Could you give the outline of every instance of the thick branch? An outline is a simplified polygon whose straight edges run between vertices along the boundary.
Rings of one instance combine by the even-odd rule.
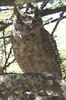
[[[19,91],[21,89],[22,92],[21,93],[25,91],[34,91],[35,92],[36,91],[37,92],[41,90],[46,90],[53,91],[59,94],[57,95],[59,96],[61,100],[66,100],[66,93],[65,95],[66,91],[66,83],[63,79],[63,81],[59,78],[53,75],[45,73],[41,74],[42,73],[27,73],[25,74],[11,74],[1,75],[0,78],[0,92],[2,93],[3,92],[7,92],[5,93],[11,95],[11,93],[13,93],[15,91]]]
[[[0,0],[0,6],[12,6],[17,5],[23,3],[21,4],[25,3],[28,3],[29,1],[24,2],[26,1],[24,0]],[[66,11],[66,6],[62,6],[64,7],[60,7],[55,9],[45,9],[41,11],[41,16],[43,16],[51,14],[57,13],[61,11]]]
[[[62,6],[64,7],[61,7],[53,9],[45,9],[41,12],[41,16],[45,16],[51,14],[57,13],[62,11],[66,11],[66,6]]]

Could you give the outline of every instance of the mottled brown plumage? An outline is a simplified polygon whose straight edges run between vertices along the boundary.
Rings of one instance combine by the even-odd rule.
[[[42,21],[40,18],[36,20],[33,21],[33,18],[25,14],[24,15],[23,17],[19,16],[18,17],[16,13],[16,18],[14,22],[13,36],[12,43],[15,56],[18,63],[21,68],[24,72],[46,72],[54,74],[61,76],[60,60],[57,48],[56,43],[53,37],[53,35],[52,37],[46,29],[44,29]]]

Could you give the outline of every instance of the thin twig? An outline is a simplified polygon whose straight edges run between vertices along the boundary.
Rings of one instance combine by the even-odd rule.
[[[66,58],[62,58],[64,59],[60,59],[62,60],[66,60]]]
[[[3,40],[4,48],[5,60],[6,58],[6,49],[5,38],[3,38]],[[5,30],[3,30],[3,37],[5,36]]]
[[[13,24],[10,24],[12,23],[5,25],[1,27],[0,26],[0,31],[4,30],[5,29],[9,26]]]
[[[7,67],[13,63],[16,59],[15,58],[10,62],[5,66]]]
[[[58,21],[58,18],[52,20],[50,20],[47,22],[42,25],[45,25]],[[66,16],[62,16],[64,17],[61,17],[61,20],[65,18],[66,18]]]
[[[59,23],[62,19],[64,12],[64,10],[60,15],[60,17],[59,17],[57,22],[51,34],[53,35]]]
[[[3,21],[4,20],[0,21],[1,26],[2,25],[4,26],[0,27],[0,31],[4,30],[5,29],[9,26],[13,24],[13,20],[12,19],[13,15],[9,18],[11,19],[7,19]]]
[[[9,18],[11,19],[1,20],[0,23],[2,25],[4,25],[0,27],[0,31],[4,30],[5,29],[9,26],[13,24],[13,20],[12,19],[13,15]]]
[[[42,10],[47,4],[50,0],[45,1],[47,2],[43,1],[43,5],[42,3],[41,8]],[[45,2],[45,3],[44,4],[44,2]]]
[[[6,69],[6,66],[10,57],[12,51],[12,47],[11,46],[10,51],[7,58],[6,59],[5,63],[3,67],[3,69]]]
[[[6,36],[0,37],[0,39],[3,39],[6,38],[4,39],[9,38],[12,36],[10,35],[8,36]]]

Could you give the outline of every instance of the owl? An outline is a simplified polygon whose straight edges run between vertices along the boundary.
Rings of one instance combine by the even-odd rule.
[[[41,18],[35,19],[31,16],[27,15],[29,14],[24,14],[22,15],[16,11],[15,16],[15,18],[13,24],[13,28],[12,41],[12,45],[15,57],[19,65],[23,72],[41,72],[41,73],[45,72],[53,74],[60,76],[62,76],[61,72],[60,63],[61,62],[60,59],[58,51],[56,42],[51,34],[49,34],[49,32],[44,28],[42,19]]]

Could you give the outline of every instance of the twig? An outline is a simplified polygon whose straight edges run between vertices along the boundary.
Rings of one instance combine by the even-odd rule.
[[[50,0],[45,1],[47,2],[43,1],[43,5],[42,3],[41,8],[42,10],[47,4]],[[45,2],[45,3],[44,4],[44,2]]]
[[[62,19],[64,11],[60,14],[60,17],[59,17],[57,22],[51,34],[53,35],[59,23]]]
[[[1,26],[2,25],[4,26],[0,27],[0,31],[4,30],[5,29],[9,26],[12,25],[13,21],[11,20],[13,16],[11,16],[10,19],[7,19],[3,21],[4,20],[0,21]]]
[[[15,58],[10,62],[4,67],[6,67],[7,67],[13,63],[16,59]],[[4,68],[4,69],[5,69],[5,68]]]
[[[62,60],[66,60],[66,58],[62,58],[64,59],[60,59]]]
[[[3,67],[3,69],[6,69],[6,64],[7,64],[12,51],[12,47],[11,46],[10,51],[7,58],[6,59],[5,63]]]
[[[9,38],[12,36],[10,35],[8,36],[6,36],[0,37],[0,39],[3,39],[6,38],[4,39]]]
[[[47,22],[53,19],[52,17],[48,19],[43,22]]]
[[[5,58],[6,60],[6,49],[5,38],[3,38],[4,50]],[[4,34],[5,30],[3,30],[3,37],[5,36],[5,32]]]
[[[44,25],[46,25],[50,23],[56,22],[58,19],[58,18],[51,20],[43,24]],[[61,20],[65,18],[66,18],[66,16],[62,16],[64,17],[61,17]]]
[[[1,27],[0,26],[0,31],[4,30],[5,29],[9,26],[11,25],[11,23],[6,25],[5,25]]]

